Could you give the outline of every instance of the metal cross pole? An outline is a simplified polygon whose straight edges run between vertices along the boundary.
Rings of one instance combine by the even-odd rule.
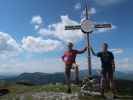
[[[91,52],[89,48],[88,48],[88,67],[89,77],[91,77],[92,73],[91,58]],[[90,34],[92,32],[90,32],[88,33],[87,34],[87,46],[89,47],[90,45]]]
[[[90,19],[88,13],[89,9],[88,11],[87,1],[86,3],[85,12],[86,13],[85,18],[83,21],[82,20],[80,25],[71,25],[65,26],[65,30],[80,30],[85,34],[87,35],[87,42],[88,48],[90,45],[90,35],[95,29],[106,28],[110,28],[113,26],[110,24],[96,24],[91,20]],[[91,54],[90,49],[89,47],[88,49],[88,53],[87,51],[88,55],[88,72],[90,78],[92,76],[92,72],[91,59]]]

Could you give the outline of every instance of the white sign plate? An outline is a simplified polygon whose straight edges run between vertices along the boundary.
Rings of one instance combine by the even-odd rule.
[[[83,20],[81,23],[81,29],[84,33],[88,33],[93,31],[94,27],[94,25],[93,21],[89,20]]]

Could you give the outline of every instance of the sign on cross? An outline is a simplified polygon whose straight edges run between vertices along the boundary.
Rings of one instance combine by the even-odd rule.
[[[97,29],[104,28],[111,28],[113,26],[110,24],[95,24],[95,28]],[[81,25],[77,25],[73,26],[69,25],[70,26],[65,26],[65,30],[81,30]]]
[[[107,29],[112,28],[112,25],[110,24],[95,24],[88,16],[88,10],[89,12],[88,8],[87,1],[86,3],[85,12],[86,10],[85,19],[83,21],[82,20],[80,25],[71,25],[65,26],[65,30],[80,30],[85,34],[87,35],[87,42],[88,48],[90,45],[90,33],[91,33],[96,29],[101,29],[102,28]],[[92,71],[91,60],[91,56],[90,49],[89,47],[88,50],[88,71],[90,78],[92,75]]]

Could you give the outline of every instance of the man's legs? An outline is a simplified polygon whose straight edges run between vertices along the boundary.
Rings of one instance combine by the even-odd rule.
[[[108,75],[110,86],[111,90],[112,88],[113,96],[117,95],[116,94],[116,91],[114,79],[114,74],[113,70],[111,71],[110,69],[110,73],[109,71]]]
[[[79,68],[77,64],[75,66],[75,80],[78,85],[79,82]]]
[[[104,93],[107,81],[107,73],[105,69],[102,69],[101,75],[102,73],[101,77],[101,81],[100,83],[101,89],[101,95],[104,96]]]
[[[71,71],[72,65],[66,65],[65,68],[65,78],[68,90],[66,91],[69,93],[71,93],[71,78],[70,80],[71,76]]]
[[[107,88],[108,80],[108,76],[107,78],[108,71],[107,70],[103,68],[102,71],[101,75],[102,73],[101,81],[101,95],[104,96],[105,89]]]

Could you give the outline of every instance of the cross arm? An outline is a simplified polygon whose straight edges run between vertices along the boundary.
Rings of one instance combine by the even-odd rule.
[[[67,25],[69,26],[65,26],[65,30],[80,30],[81,29],[81,25]],[[112,28],[112,24],[97,24],[93,27],[96,28],[98,29],[99,28]]]
[[[76,26],[72,25],[68,25],[70,26],[65,26],[65,30],[77,30],[81,29],[81,25],[74,25]],[[112,28],[112,24],[97,24],[93,27],[98,28]]]
[[[95,28],[112,28],[112,24],[97,24],[96,23]]]
[[[77,30],[81,29],[81,25],[74,25],[76,26],[72,25],[74,26],[71,25],[69,26],[65,26],[65,30]]]

